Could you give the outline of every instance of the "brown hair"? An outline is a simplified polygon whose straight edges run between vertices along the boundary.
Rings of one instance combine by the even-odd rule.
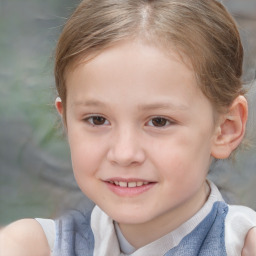
[[[243,94],[241,79],[242,72],[243,50],[238,30],[232,17],[218,1],[212,0],[83,0],[69,19],[64,27],[56,49],[55,77],[57,90],[63,104],[65,121],[66,96],[67,92],[65,84],[65,76],[69,68],[80,60],[86,60],[110,46],[122,40],[134,38],[141,38],[166,49],[172,45],[181,55],[188,57],[194,69],[198,84],[205,95],[212,103],[216,110],[221,112],[229,106],[238,95]]]

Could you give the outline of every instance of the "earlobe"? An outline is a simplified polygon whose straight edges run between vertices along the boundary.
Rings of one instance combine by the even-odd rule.
[[[213,139],[212,152],[212,156],[218,159],[224,159],[229,157],[232,152],[238,147],[244,137],[246,124],[248,115],[248,108],[247,101],[244,96],[238,96],[233,102],[227,113],[221,115],[219,123],[216,128],[215,133]]]
[[[55,106],[58,112],[62,117],[63,114],[63,107],[62,102],[60,97],[57,97],[55,101]]]

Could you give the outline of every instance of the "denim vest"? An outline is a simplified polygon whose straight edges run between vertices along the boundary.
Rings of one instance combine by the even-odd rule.
[[[225,256],[227,255],[225,247],[225,220],[228,210],[228,206],[223,202],[216,202],[213,206],[212,210],[198,226],[189,234],[183,238],[179,245],[167,252],[164,256]]]
[[[225,220],[228,210],[227,204],[223,202],[215,202],[210,212],[194,230],[182,239],[179,245],[169,250],[164,256],[226,256],[225,243]],[[55,242],[54,255],[59,256],[93,256],[94,246],[94,238],[90,223],[91,219],[91,211],[84,213],[80,211],[74,211],[69,214],[62,217],[56,221],[56,238]],[[111,255],[98,255],[101,256],[113,256]]]
[[[77,211],[72,211],[68,214],[65,215],[59,219],[55,221],[56,233],[56,237],[54,249],[53,254],[55,256],[93,256],[94,244],[94,238],[92,230],[90,225],[91,217],[91,211],[83,213],[83,212],[76,210]]]

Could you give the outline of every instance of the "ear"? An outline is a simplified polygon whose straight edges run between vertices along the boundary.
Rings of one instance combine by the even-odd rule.
[[[219,122],[215,130],[212,147],[212,156],[218,159],[224,159],[229,157],[232,152],[236,149],[241,142],[243,138],[245,133],[245,129],[248,115],[248,106],[247,101],[244,96],[240,95],[234,100],[227,113],[220,115]]]
[[[55,101],[55,106],[58,112],[62,117],[63,115],[63,107],[62,102],[60,97],[57,97]]]
[[[64,115],[64,110],[62,101],[60,97],[57,97],[55,101],[55,106],[58,112],[61,117],[63,126],[64,128],[64,130],[67,134],[67,126]]]

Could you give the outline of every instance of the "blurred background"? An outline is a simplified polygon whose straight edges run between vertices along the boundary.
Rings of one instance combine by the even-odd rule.
[[[69,208],[80,207],[85,204],[92,204],[81,193],[75,183],[72,172],[68,148],[59,119],[53,105],[56,95],[53,76],[53,58],[55,45],[62,26],[79,1],[75,0],[0,0],[0,225],[4,225],[14,220],[26,217],[34,217],[53,218]],[[256,105],[255,73],[256,63],[256,0],[227,0],[222,1],[233,14],[239,26],[245,48],[244,79],[250,88],[248,96],[251,109],[248,133],[248,139],[252,145],[249,150],[238,152],[236,162],[228,161],[219,161],[213,164],[209,175],[212,180],[216,182],[228,202],[246,205],[256,209],[256,121],[255,109]]]

